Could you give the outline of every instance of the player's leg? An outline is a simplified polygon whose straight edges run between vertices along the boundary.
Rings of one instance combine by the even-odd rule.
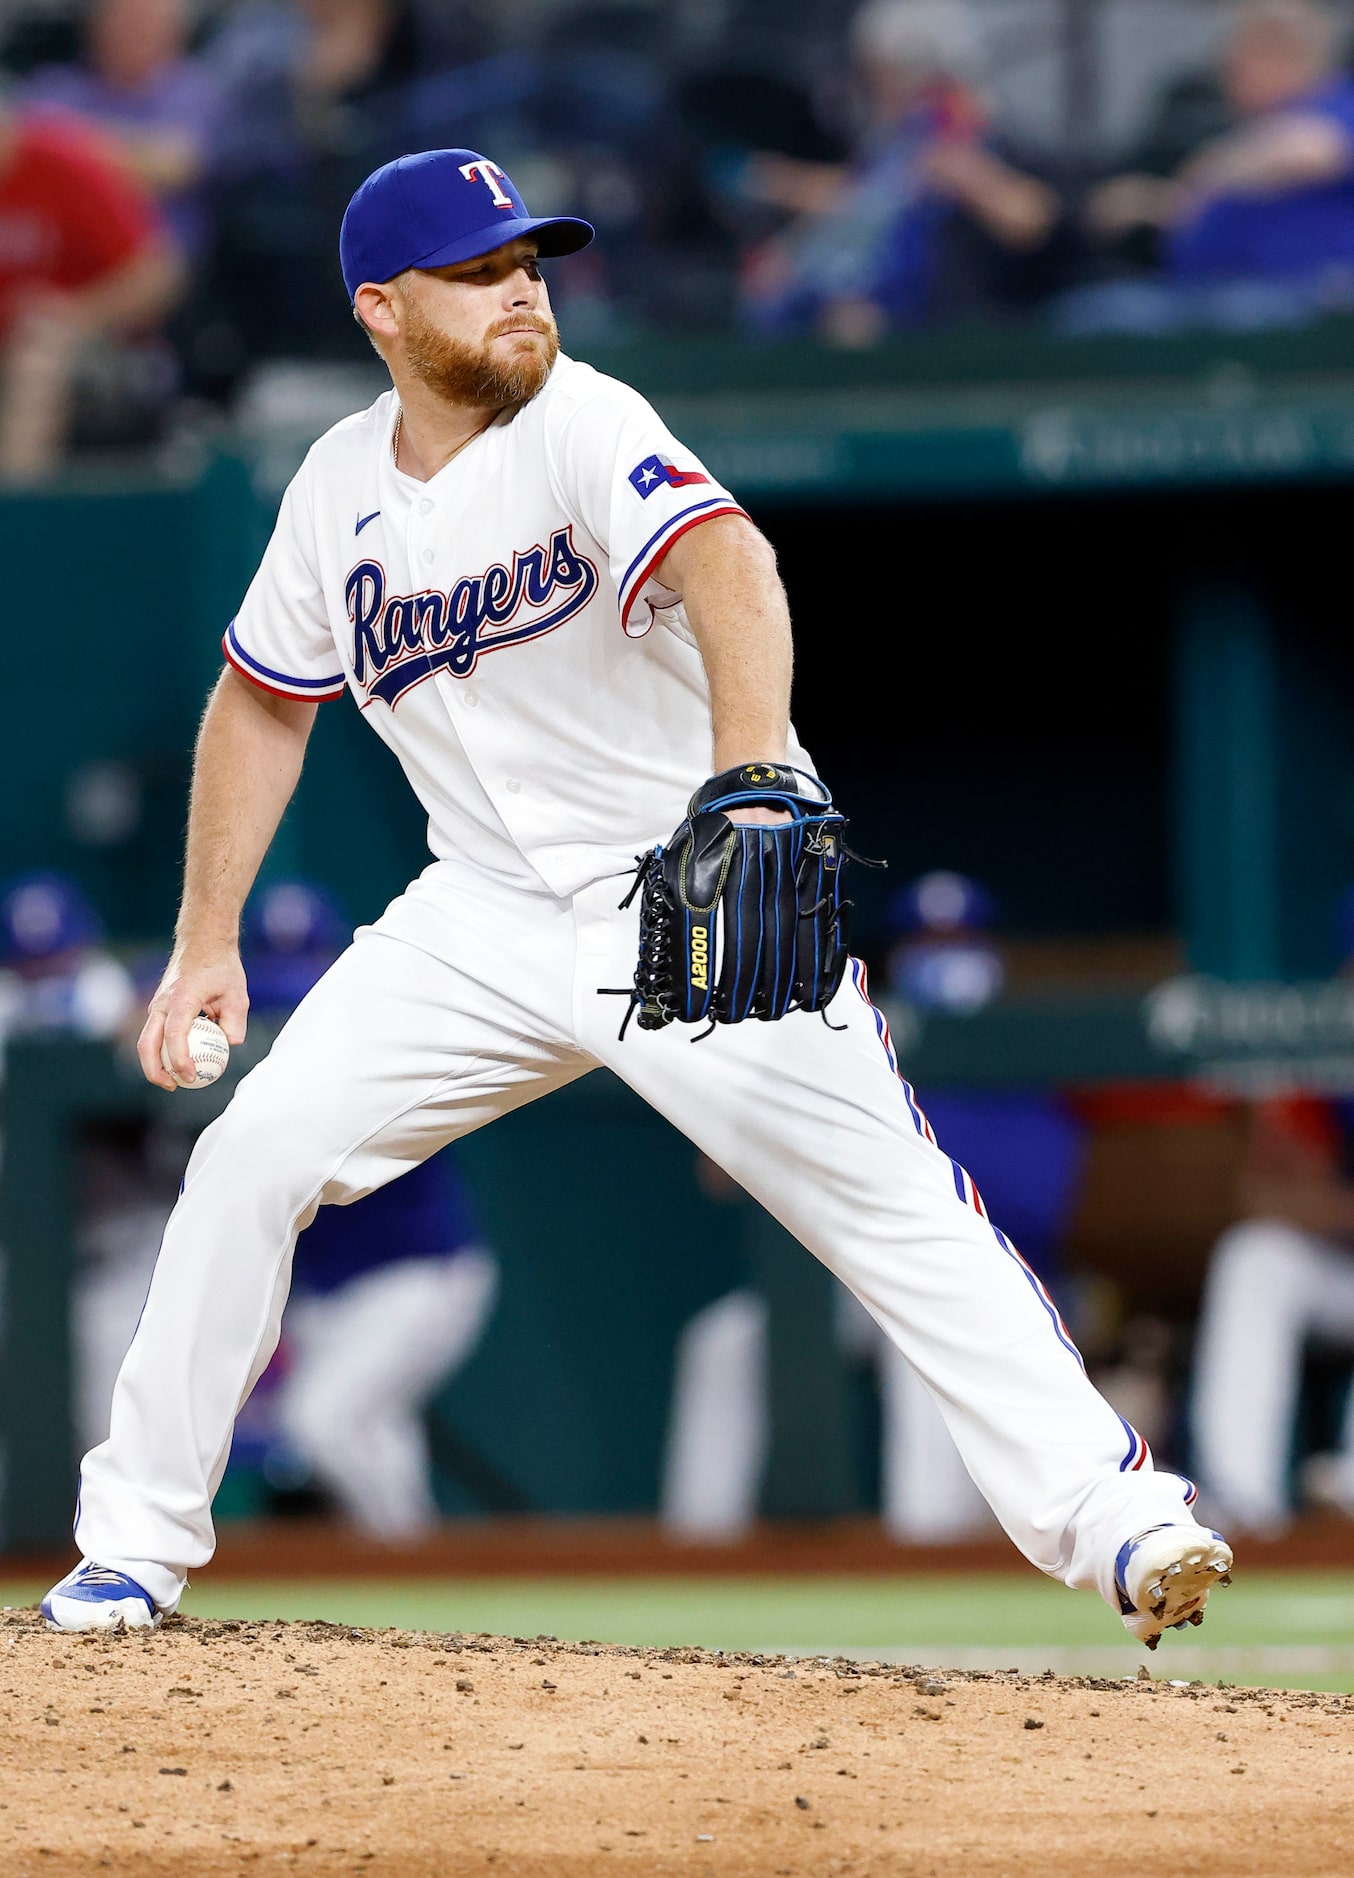
[[[356,1524],[378,1539],[403,1540],[428,1530],[436,1521],[423,1410],[442,1382],[464,1362],[482,1335],[497,1292],[498,1264],[488,1252],[470,1246],[455,1256],[399,1260],[361,1275],[330,1295],[302,1301],[308,1308],[298,1314],[293,1362],[281,1391],[277,1414],[284,1434]]]
[[[85,1458],[76,1536],[84,1556],[127,1573],[163,1608],[173,1608],[188,1569],[206,1562],[215,1547],[209,1505],[225,1467],[234,1419],[275,1349],[296,1236],[320,1203],[353,1200],[405,1171],[448,1142],[592,1067],[558,1030],[557,1014],[570,1008],[573,920],[567,904],[500,893],[497,906],[489,883],[446,882],[433,868],[375,929],[366,929],[297,1010],[263,1063],[243,1081],[227,1111],[200,1139],[169,1225],[141,1322],[114,1392],[110,1438]]]
[[[1208,1496],[1252,1531],[1281,1527],[1291,1516],[1289,1473],[1304,1343],[1309,1336],[1354,1337],[1354,1256],[1281,1220],[1256,1219],[1237,1224],[1220,1238],[1210,1263],[1196,1345],[1192,1419],[1197,1465]]]
[[[1037,1566],[1075,1586],[1095,1586],[1114,1608],[1123,1608],[1115,1577],[1119,1549],[1149,1528],[1191,1521],[1189,1483],[1153,1470],[1145,1445],[1097,1393],[1043,1289],[987,1217],[967,1175],[937,1147],[911,1094],[896,1072],[881,1020],[855,986],[847,986],[827,1014],[838,1031],[803,1013],[776,1023],[722,1027],[700,1043],[679,1025],[657,1034],[632,1030],[622,1044],[601,1010],[587,1023],[584,1043],[730,1173],[853,1290],[887,1332],[935,1398],[970,1473],[1015,1543]],[[618,984],[633,949],[633,929],[608,912],[608,896],[593,890],[580,902],[580,968],[592,968],[594,985]]]

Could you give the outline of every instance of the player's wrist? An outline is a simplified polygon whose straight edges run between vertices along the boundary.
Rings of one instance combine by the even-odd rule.
[[[178,963],[188,960],[239,958],[239,934],[237,925],[233,927],[180,927],[176,935],[172,958]]]
[[[741,740],[737,743],[727,745],[717,742],[714,749],[711,774],[720,775],[747,765],[768,764],[783,766],[787,763],[787,749],[785,740],[769,737],[757,743]]]

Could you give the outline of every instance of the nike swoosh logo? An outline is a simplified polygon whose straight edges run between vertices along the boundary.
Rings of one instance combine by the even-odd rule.
[[[355,535],[359,535],[371,520],[375,519],[381,514],[380,510],[371,512],[368,516],[359,518],[356,524]]]

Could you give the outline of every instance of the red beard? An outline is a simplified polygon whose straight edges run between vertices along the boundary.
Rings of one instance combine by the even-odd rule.
[[[407,364],[427,386],[449,403],[490,410],[529,402],[544,386],[560,349],[555,322],[539,315],[515,315],[491,328],[479,349],[448,336],[412,307],[408,309],[404,338]],[[489,348],[495,336],[526,325],[542,334],[546,344],[516,347],[511,357],[494,357]]]

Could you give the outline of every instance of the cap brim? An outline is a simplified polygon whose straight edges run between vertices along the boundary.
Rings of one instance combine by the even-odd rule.
[[[424,255],[410,265],[418,269],[429,270],[476,258],[523,237],[536,237],[539,254],[542,258],[552,258],[580,251],[594,239],[595,229],[585,221],[573,217],[533,218],[518,217],[494,223]]]

